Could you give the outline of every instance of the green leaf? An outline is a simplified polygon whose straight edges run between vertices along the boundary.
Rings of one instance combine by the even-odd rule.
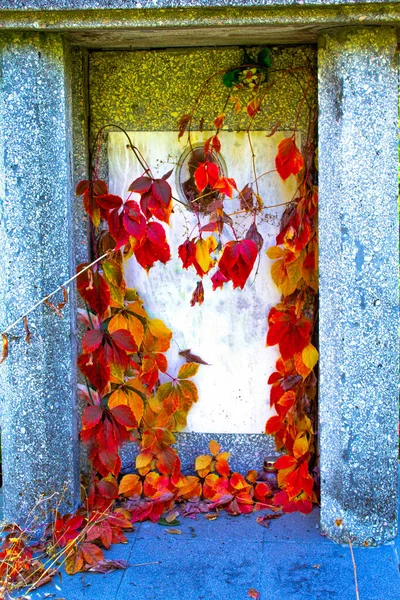
[[[178,379],[187,379],[192,377],[196,375],[198,371],[199,367],[199,364],[193,362],[189,362],[181,366],[178,375]]]
[[[103,272],[108,281],[114,285],[119,287],[121,285],[123,278],[122,268],[120,264],[116,260],[110,259],[102,263]]]
[[[269,68],[271,65],[271,54],[269,48],[263,48],[258,54],[258,63]]]
[[[234,69],[229,71],[228,71],[223,75],[222,79],[222,83],[227,87],[231,87],[239,81],[239,76],[241,72],[241,69]]]

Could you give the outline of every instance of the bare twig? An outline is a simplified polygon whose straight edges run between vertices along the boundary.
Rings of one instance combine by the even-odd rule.
[[[355,586],[356,600],[360,600],[358,584],[357,571],[355,559],[353,550],[352,543],[350,536],[344,524],[342,519],[335,519],[335,525],[339,527],[342,527],[346,535],[349,544],[349,548],[351,556],[352,561]]]
[[[79,272],[59,286],[54,291],[47,295],[35,304],[21,316],[7,327],[0,335],[4,335],[6,334],[19,323],[22,321],[32,312],[39,306],[44,303],[48,303],[48,300],[58,292],[64,290],[64,288],[77,278],[80,274],[92,267],[95,264],[99,262],[108,256],[112,251],[110,250],[89,264],[85,267]]]

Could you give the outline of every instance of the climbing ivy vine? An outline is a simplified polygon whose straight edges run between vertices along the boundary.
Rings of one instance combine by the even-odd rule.
[[[171,374],[166,356],[173,334],[161,320],[149,315],[137,289],[128,288],[124,276],[124,261],[132,257],[148,272],[158,261],[166,265],[171,257],[165,228],[173,225],[174,200],[169,182],[172,170],[158,178],[126,132],[127,146],[142,166],[142,174],[130,184],[126,199],[110,193],[106,182],[98,178],[98,163],[105,128],[97,134],[91,178],[78,183],[76,190],[91,221],[97,262],[78,266],[77,287],[86,309],[79,309],[79,319],[85,328],[78,365],[86,383],[79,386],[79,394],[84,403],[81,438],[86,447],[93,470],[83,505],[74,515],[58,516],[49,531],[52,547],[64,552],[68,574],[84,570],[109,570],[126,566],[106,561],[102,550],[124,540],[124,534],[135,522],[147,519],[173,524],[179,512],[189,514],[222,508],[235,515],[261,509],[310,512],[318,497],[318,466],[315,440],[317,416],[315,367],[317,363],[316,334],[318,274],[317,203],[315,136],[316,114],[307,97],[315,75],[309,66],[272,71],[270,50],[264,47],[256,55],[244,54],[243,63],[207,79],[190,111],[178,120],[179,139],[186,135],[190,150],[189,175],[184,193],[195,224],[177,251],[184,269],[192,269],[198,279],[190,301],[192,307],[205,301],[203,279],[210,276],[213,289],[244,288],[261,252],[273,260],[271,275],[282,296],[278,304],[270,309],[266,324],[266,345],[278,346],[280,355],[270,379],[270,405],[276,413],[267,420],[265,432],[274,436],[277,448],[282,454],[276,462],[277,486],[254,469],[245,475],[230,471],[229,454],[211,439],[208,453],[196,458],[194,474],[183,475],[175,445],[175,433],[185,428],[189,410],[199,399],[194,379],[204,360],[190,351],[181,352],[182,366]],[[303,71],[307,77],[292,134],[278,143],[275,161],[262,175],[256,172],[250,131],[271,89],[285,78],[297,78],[297,71]],[[222,171],[218,158],[222,148],[220,133],[231,113],[244,110],[248,116],[247,139],[253,153],[253,179],[239,191],[233,172],[228,178]],[[269,209],[258,191],[260,178],[277,172],[282,179],[296,178],[296,191],[284,212],[275,245],[266,249],[257,225]],[[220,78],[227,91],[226,103],[214,120],[215,129],[200,151],[192,143],[191,134],[205,90],[213,78]],[[24,559],[5,573],[11,582],[30,569],[32,555],[21,541],[16,550],[14,529],[1,547],[0,560],[15,553]],[[138,449],[134,472],[121,476],[120,448],[128,441],[136,442]],[[245,235],[239,235],[226,203],[233,197],[240,200],[240,211],[250,222]],[[308,129],[299,149],[296,140],[297,122],[303,110],[308,112]],[[281,128],[278,122],[266,136],[271,137]],[[231,239],[222,243],[221,233],[229,232]]]

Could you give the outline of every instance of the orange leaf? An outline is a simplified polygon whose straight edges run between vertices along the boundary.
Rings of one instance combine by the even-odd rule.
[[[74,545],[67,555],[65,563],[65,569],[68,575],[72,575],[83,570],[84,564],[84,560],[83,555],[81,550]]]
[[[295,354],[295,366],[297,373],[303,377],[304,380],[309,375],[311,371],[304,363],[302,356],[302,352],[300,352]]]
[[[223,125],[225,120],[225,113],[220,113],[214,120],[214,125],[216,129],[220,129]]]
[[[124,476],[121,481],[119,485],[119,494],[129,497],[142,494],[142,484],[140,479],[138,475],[133,474],[129,474]]]
[[[215,456],[220,452],[221,446],[215,440],[211,440],[209,444],[209,448],[212,455]]]
[[[82,556],[86,564],[91,566],[104,559],[103,551],[95,544],[90,542],[86,542],[81,545]]]
[[[309,437],[306,431],[301,431],[297,436],[294,443],[293,448],[293,453],[295,458],[299,459],[307,453],[309,449]]]
[[[295,175],[303,168],[304,162],[303,157],[296,145],[294,135],[281,141],[278,146],[278,153],[275,160],[276,169],[283,180],[286,180],[291,174]]]

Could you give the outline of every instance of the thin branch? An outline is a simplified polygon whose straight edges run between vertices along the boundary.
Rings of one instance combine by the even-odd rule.
[[[21,316],[6,328],[0,335],[6,334],[19,323],[24,320],[25,317],[35,310],[39,306],[47,301],[64,287],[68,285],[73,281],[82,273],[90,268],[94,265],[102,260],[108,256],[112,251],[110,250],[95,260],[85,267],[78,273],[63,283],[58,287],[54,291],[47,295],[35,304]]]

